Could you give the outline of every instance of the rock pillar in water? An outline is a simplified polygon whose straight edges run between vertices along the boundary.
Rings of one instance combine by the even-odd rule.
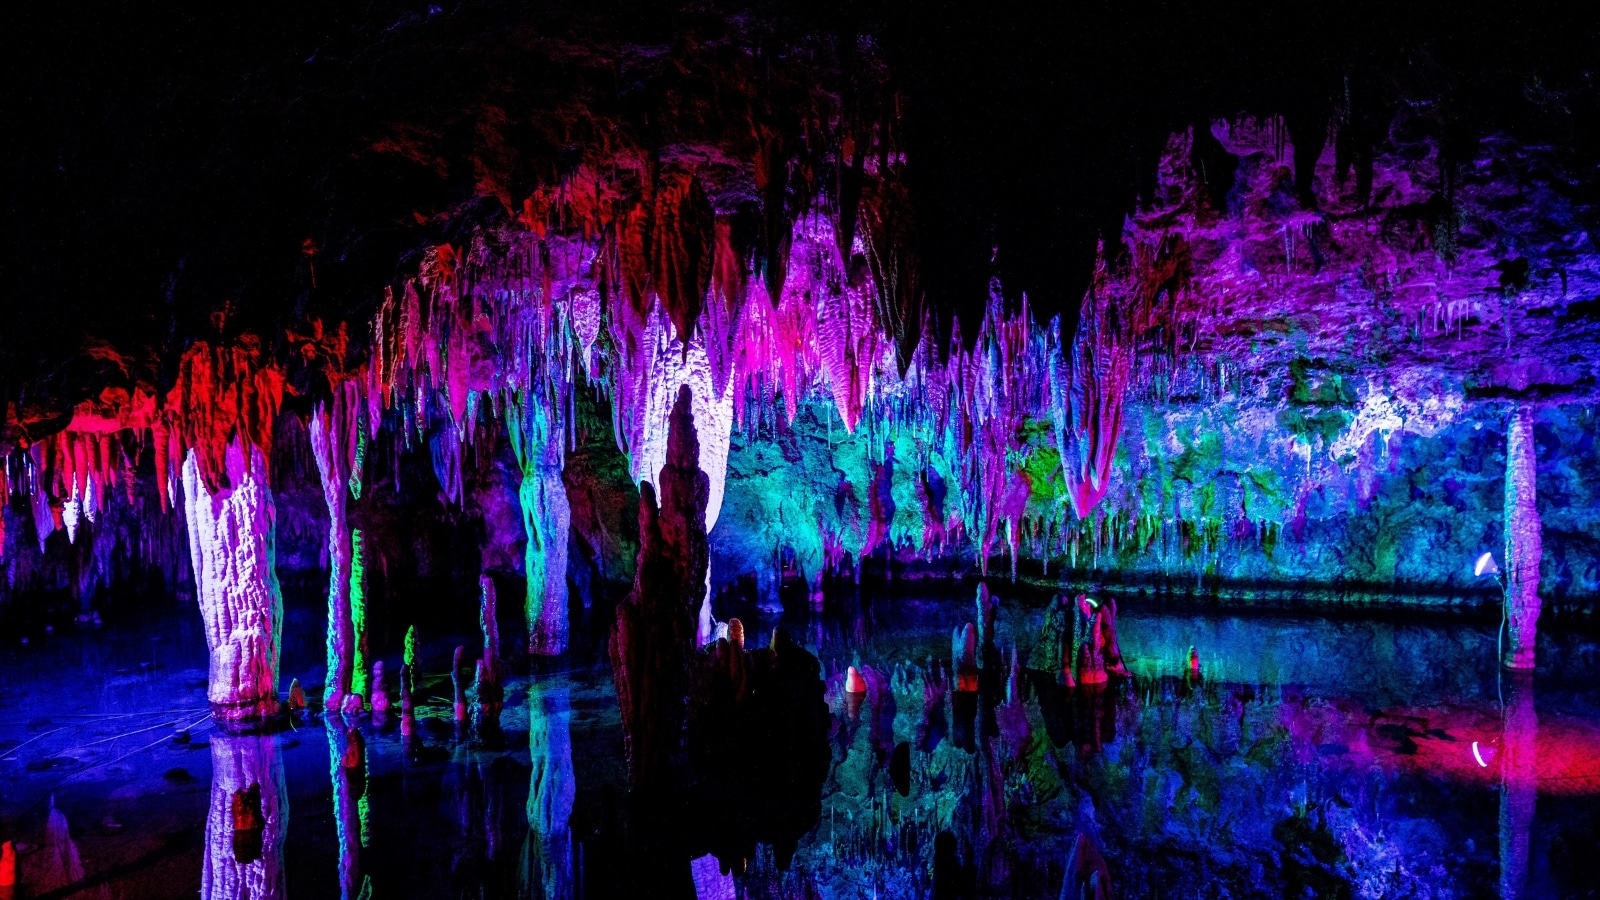
[[[699,450],[688,388],[682,388],[674,408],[665,464],[658,475],[661,501],[658,509],[655,488],[647,481],[640,491],[640,550],[633,589],[617,610],[617,624],[609,644],[628,757],[632,785],[671,785],[674,762],[682,756],[688,676],[687,661],[693,651],[708,562],[705,513],[710,482],[699,466]]]
[[[344,696],[352,691],[354,681],[356,638],[351,606],[354,548],[347,516],[350,477],[355,458],[356,430],[354,406],[346,397],[346,388],[335,388],[333,399],[317,408],[310,422],[310,442],[317,465],[329,518],[328,554],[329,558],[329,578],[326,644],[327,670],[324,708],[333,711],[341,710]]]
[[[284,846],[289,810],[284,771],[275,741],[270,736],[215,736],[210,741],[213,769],[210,806],[206,824],[201,893],[202,900],[279,900],[286,896]]]
[[[1541,540],[1541,522],[1537,508],[1535,447],[1531,410],[1519,405],[1513,410],[1508,427],[1504,510],[1505,556],[1505,598],[1510,637],[1503,665],[1512,669],[1532,669],[1535,664],[1536,623],[1541,609],[1538,592],[1542,551]]]
[[[558,900],[573,896],[574,880],[570,822],[575,796],[575,786],[570,728],[570,703],[566,689],[532,684],[528,699],[530,754],[532,773],[526,809],[528,833],[525,849],[526,896]]]
[[[565,438],[553,413],[543,407],[539,399],[520,394],[508,401],[508,431],[520,470],[519,502],[525,533],[526,612],[530,655],[555,656],[565,652],[568,640],[567,601],[567,561],[571,513],[563,477]]]
[[[194,450],[188,453],[182,469],[191,562],[210,655],[208,698],[217,725],[225,731],[245,731],[278,712],[277,690],[283,603],[274,568],[275,542],[273,498],[266,482],[265,460],[258,449],[236,436],[230,441],[225,454],[226,486],[213,495],[204,482]]]

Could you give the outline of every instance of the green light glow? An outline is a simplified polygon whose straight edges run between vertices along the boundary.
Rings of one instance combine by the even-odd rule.
[[[366,635],[365,574],[364,544],[362,532],[358,529],[352,529],[352,557],[349,592],[352,628],[354,639],[353,660],[350,691],[365,698],[369,698],[370,680],[366,657],[367,644]]]

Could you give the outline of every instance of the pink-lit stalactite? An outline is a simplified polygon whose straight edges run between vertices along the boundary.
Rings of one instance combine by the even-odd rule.
[[[284,848],[289,812],[285,775],[276,741],[271,736],[216,736],[210,741],[213,770],[210,806],[206,824],[201,893],[202,900],[280,900],[286,896]]]
[[[347,517],[351,475],[356,457],[359,391],[356,383],[348,382],[334,388],[332,399],[316,407],[310,425],[310,442],[319,473],[329,516],[329,577],[326,643],[327,672],[324,709],[339,710],[354,681],[355,635],[351,605],[351,578],[353,574],[353,544]]]
[[[567,689],[535,683],[530,686],[528,697],[530,756],[532,772],[526,809],[528,832],[525,854],[525,868],[529,876],[528,890],[531,896],[559,900],[573,896],[574,878],[570,821],[575,799],[575,785],[570,728],[571,709]]]
[[[571,513],[562,474],[566,438],[560,426],[562,402],[527,392],[513,392],[507,399],[507,427],[520,470],[519,501],[525,532],[526,613],[530,654],[548,656],[565,653],[568,639],[567,604],[567,555]]]
[[[1536,626],[1540,611],[1539,587],[1541,556],[1541,521],[1537,507],[1535,446],[1531,411],[1524,405],[1512,410],[1508,428],[1504,509],[1505,553],[1505,586],[1509,639],[1504,665],[1510,669],[1531,670],[1535,664]]]
[[[1525,896],[1529,857],[1529,846],[1537,799],[1537,761],[1536,756],[1538,724],[1531,673],[1518,672],[1509,676],[1506,688],[1501,752],[1501,775],[1499,832],[1501,897],[1511,900]]]
[[[195,452],[190,450],[183,464],[183,483],[191,562],[210,655],[208,697],[216,722],[223,730],[247,730],[278,713],[277,687],[282,619],[282,598],[275,570],[275,512],[262,452],[236,435],[229,441],[223,461],[227,485],[214,493],[204,483]]]

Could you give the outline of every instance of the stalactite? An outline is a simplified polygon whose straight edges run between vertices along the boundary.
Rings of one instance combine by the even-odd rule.
[[[192,567],[210,655],[208,698],[216,720],[222,728],[248,728],[278,713],[277,684],[282,622],[282,600],[275,570],[275,514],[271,490],[266,486],[265,455],[245,439],[230,440],[216,476],[230,486],[212,492],[202,474],[198,451],[191,450],[183,463],[183,486]]]
[[[1505,590],[1510,639],[1503,664],[1511,669],[1532,669],[1535,664],[1536,627],[1540,611],[1541,522],[1537,506],[1537,470],[1532,415],[1530,408],[1519,405],[1511,413],[1507,436],[1504,514],[1505,553]]]

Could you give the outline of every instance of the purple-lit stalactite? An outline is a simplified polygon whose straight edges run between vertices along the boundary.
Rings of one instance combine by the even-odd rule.
[[[1509,629],[1509,641],[1504,664],[1511,669],[1532,669],[1535,664],[1536,626],[1540,611],[1539,587],[1541,556],[1541,522],[1537,507],[1535,446],[1531,410],[1520,405],[1512,410],[1507,433],[1505,498],[1505,596]]]
[[[514,392],[507,398],[507,428],[520,471],[519,500],[526,537],[525,561],[526,589],[525,609],[530,654],[550,656],[566,652],[568,636],[567,607],[567,555],[571,512],[562,476],[565,442],[558,411],[563,401],[550,402],[545,398]]]
[[[1514,900],[1523,896],[1528,873],[1529,845],[1537,798],[1537,763],[1536,756],[1538,724],[1531,673],[1518,673],[1508,676],[1502,740],[1499,836],[1501,897]]]
[[[205,485],[194,450],[186,456],[183,466],[183,484],[191,561],[210,654],[208,697],[216,722],[225,730],[246,730],[278,712],[277,688],[282,618],[282,598],[274,567],[275,549],[274,506],[262,453],[236,436],[226,445],[225,470],[228,485],[213,493]]]
[[[310,423],[310,443],[317,464],[329,517],[329,584],[327,600],[328,611],[326,645],[327,671],[324,709],[340,710],[345,695],[350,692],[354,681],[356,639],[351,610],[351,581],[353,574],[353,552],[351,532],[347,519],[350,480],[356,454],[357,405],[358,389],[355,383],[348,382],[333,389],[333,397],[315,410]]]
[[[213,770],[210,806],[206,824],[201,892],[202,900],[280,900],[286,896],[284,846],[289,814],[289,803],[284,770],[275,740],[269,736],[215,736],[210,739]]]
[[[525,852],[526,889],[529,896],[558,900],[573,896],[574,878],[570,822],[575,796],[575,785],[570,728],[571,711],[567,688],[550,687],[535,683],[530,686],[528,700],[530,755],[532,771],[526,810],[528,834]]]

